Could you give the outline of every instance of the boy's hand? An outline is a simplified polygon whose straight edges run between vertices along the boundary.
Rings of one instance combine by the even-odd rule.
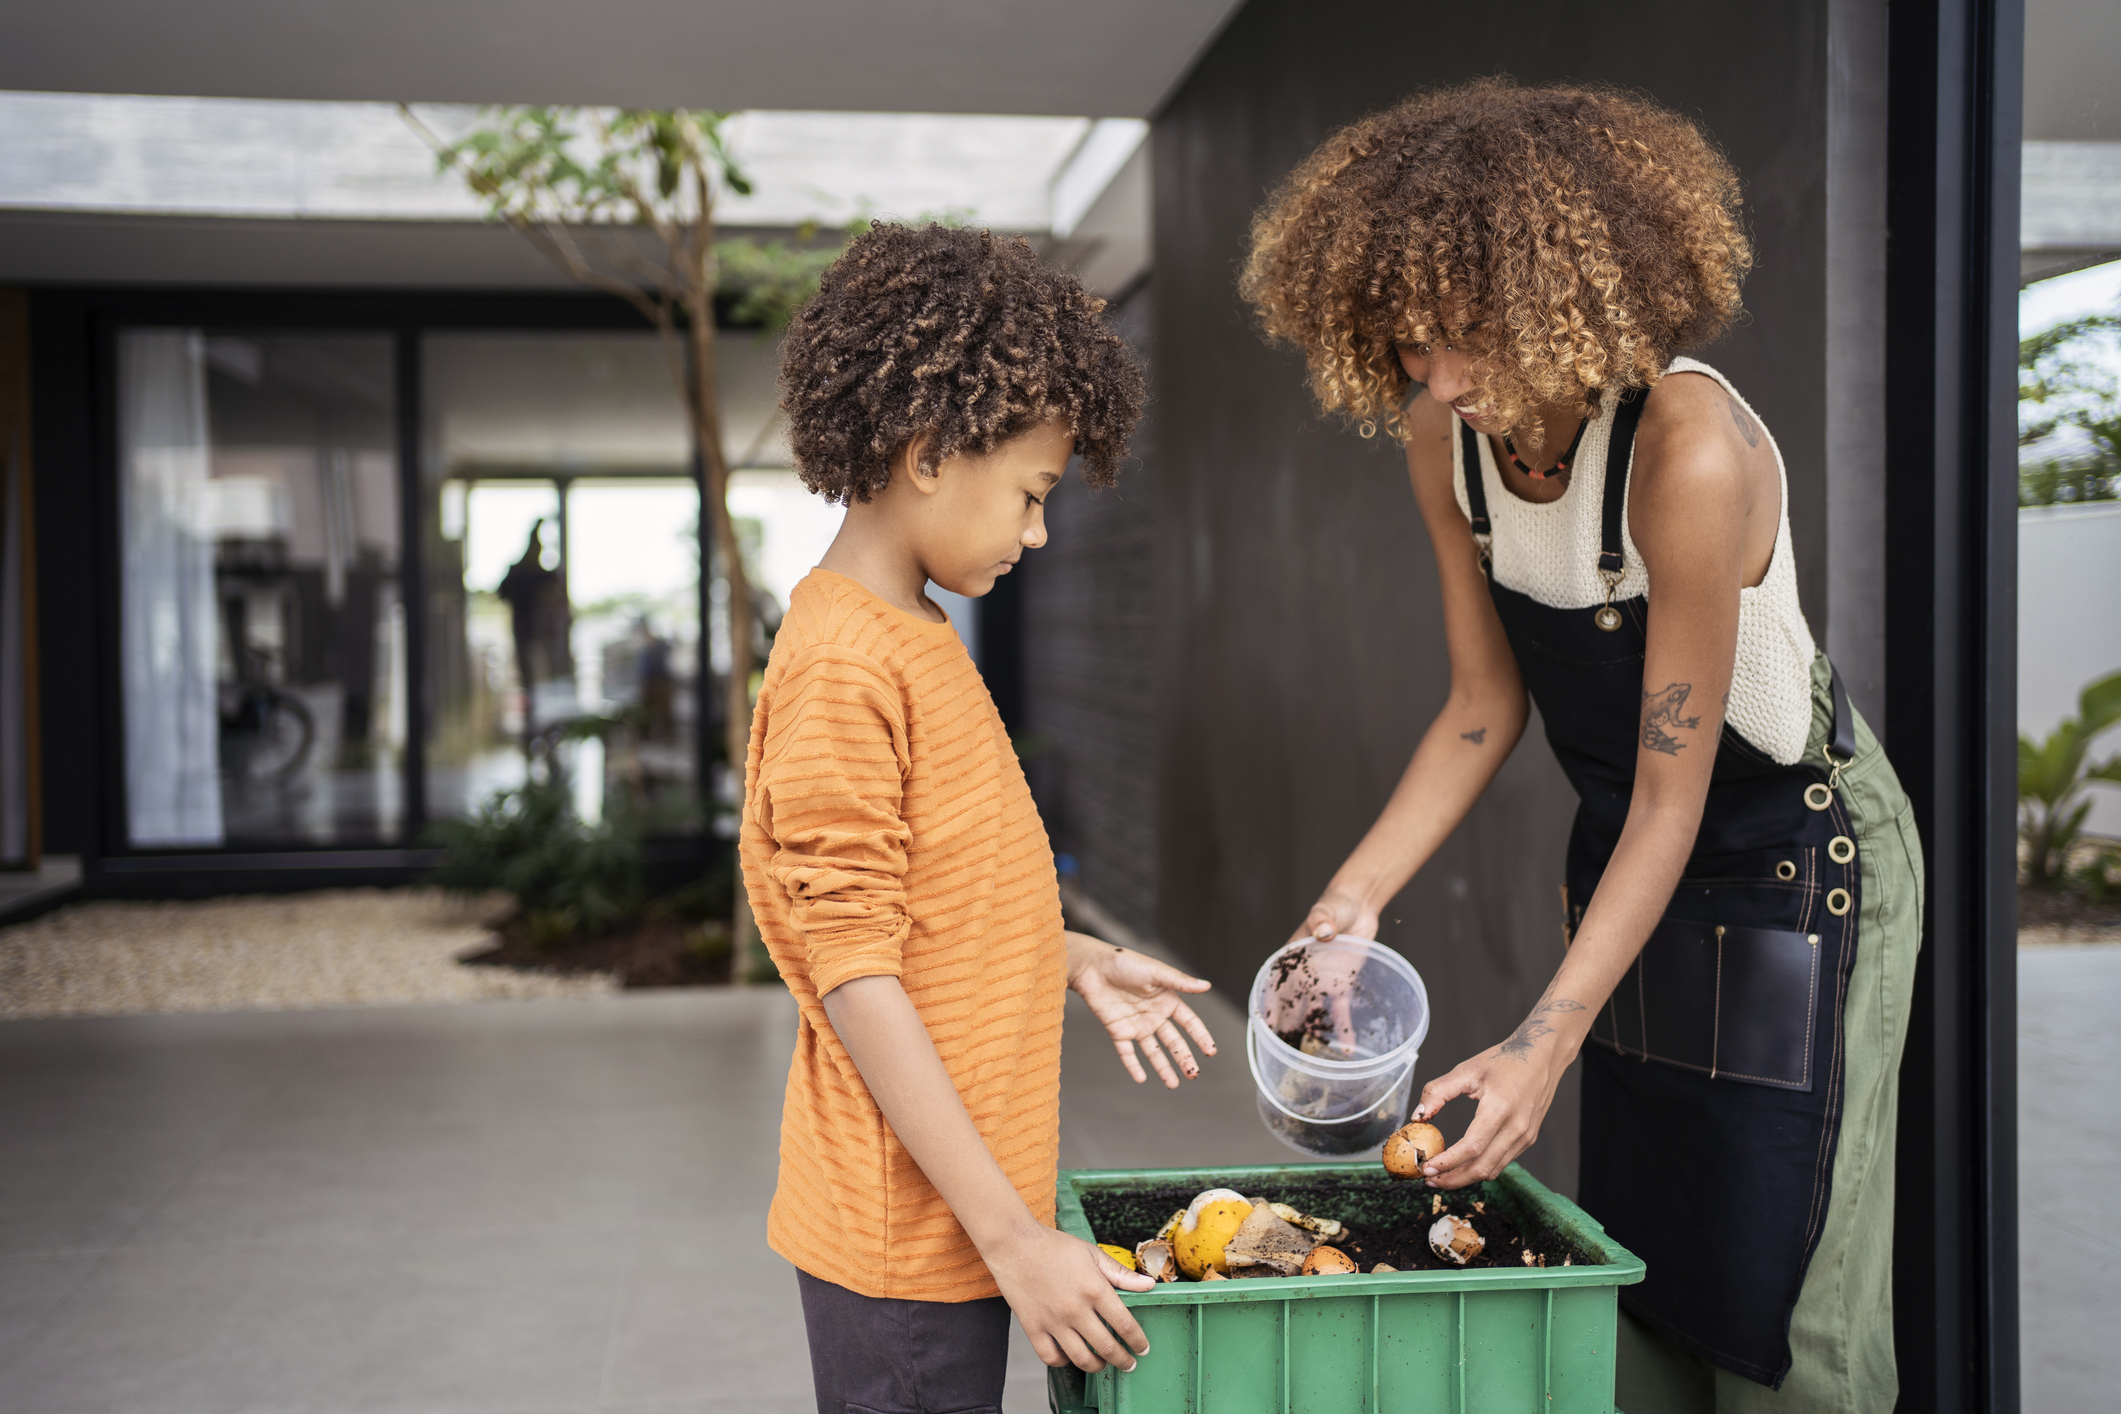
[[[1216,1049],[1212,1036],[1180,994],[1205,992],[1212,985],[1146,956],[1071,931],[1066,936],[1069,953],[1068,983],[1083,997],[1112,1038],[1123,1065],[1138,1084],[1148,1078],[1134,1048],[1138,1044],[1168,1088],[1178,1088],[1180,1079],[1172,1064],[1188,1078],[1198,1077],[1199,1068],[1180,1028],[1212,1056]]]
[[[1113,1288],[1144,1292],[1155,1287],[1154,1279],[1127,1270],[1088,1242],[1041,1225],[1028,1224],[1013,1239],[981,1254],[1041,1361],[1054,1368],[1072,1364],[1085,1372],[1096,1373],[1109,1364],[1131,1372],[1137,1356],[1148,1354],[1149,1340]]]

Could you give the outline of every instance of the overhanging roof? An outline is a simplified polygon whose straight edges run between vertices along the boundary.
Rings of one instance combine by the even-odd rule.
[[[9,6],[0,22],[0,89],[238,97],[484,103],[616,104],[628,106],[1149,116],[1233,11],[1236,0],[776,0],[598,0],[366,0],[357,4],[296,4],[281,0],[74,0]]]

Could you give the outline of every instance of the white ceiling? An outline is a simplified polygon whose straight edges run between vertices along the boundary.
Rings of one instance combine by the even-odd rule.
[[[486,211],[455,173],[438,173],[431,145],[394,104],[0,92],[0,209],[309,219],[482,220]],[[723,225],[769,227],[840,223],[869,214],[909,219],[948,213],[998,229],[1043,230],[1051,224],[1054,183],[1064,169],[1084,168],[1093,201],[1119,164],[1070,163],[1088,133],[1110,133],[1122,142],[1121,163],[1141,139],[1140,120],[1054,117],[750,110],[737,114],[724,130],[754,189],[750,195],[723,192],[716,211]],[[458,137],[476,124],[478,109],[421,104],[418,120],[444,139]]]
[[[365,0],[352,4],[316,0],[27,0],[0,14],[0,89],[230,97],[1031,114],[1149,117],[1233,10],[1236,0],[747,0]]]

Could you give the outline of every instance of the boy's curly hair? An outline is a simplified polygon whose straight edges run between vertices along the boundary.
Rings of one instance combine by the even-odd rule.
[[[797,312],[784,341],[779,386],[798,472],[806,486],[838,503],[866,502],[889,483],[892,454],[922,432],[930,434],[920,460],[924,471],[959,453],[983,454],[1053,418],[1071,425],[1085,480],[1094,488],[1112,484],[1145,400],[1144,376],[1126,344],[1103,323],[1104,301],[1086,293],[1072,274],[1040,264],[1027,241],[932,224],[922,229],[874,222],[824,273],[818,292]]]
[[[1535,445],[1542,439],[1531,410],[1540,403],[1597,407],[1602,391],[1654,385],[1672,356],[1713,339],[1737,316],[1751,252],[1740,221],[1737,173],[1695,123],[1638,95],[1596,86],[1529,86],[1495,77],[1414,96],[1335,134],[1294,170],[1255,218],[1240,288],[1271,338],[1302,349],[1318,402],[1355,420],[1364,435],[1407,436],[1401,409],[1409,384],[1394,345],[1450,342],[1470,354],[1473,375],[1500,424]]]

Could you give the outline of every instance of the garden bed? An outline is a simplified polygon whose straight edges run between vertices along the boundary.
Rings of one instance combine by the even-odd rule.
[[[726,925],[691,921],[680,917],[655,918],[596,937],[576,937],[561,941],[535,941],[525,920],[520,915],[494,923],[491,946],[459,957],[467,965],[562,977],[597,975],[614,976],[623,989],[727,985],[731,979],[729,935]]]

